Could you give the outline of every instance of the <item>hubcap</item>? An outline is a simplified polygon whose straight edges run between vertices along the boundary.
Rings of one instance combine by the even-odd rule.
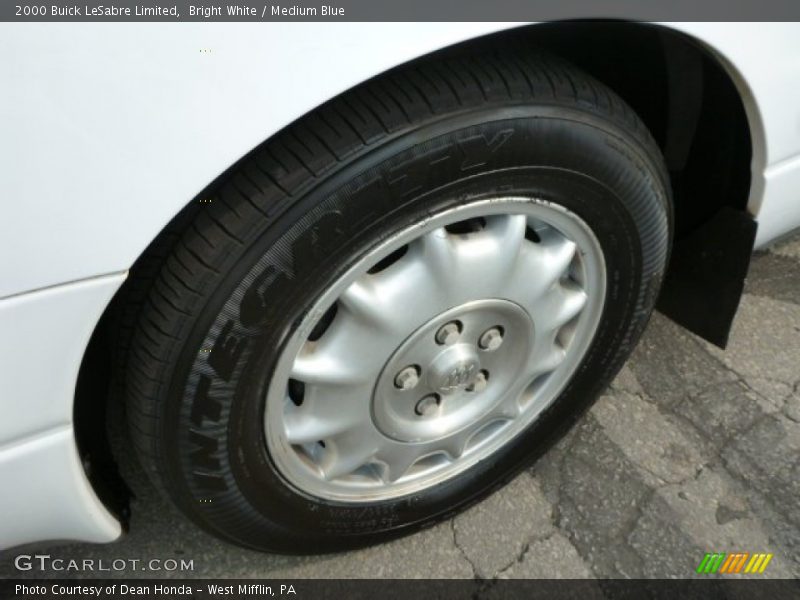
[[[605,295],[605,265],[600,245],[586,224],[574,214],[558,206],[528,198],[501,198],[472,203],[440,214],[401,232],[364,256],[320,297],[282,351],[266,397],[265,428],[268,449],[281,475],[301,493],[347,503],[383,500],[414,493],[454,477],[512,441],[556,399],[587,351],[602,312]]]
[[[506,392],[516,384],[516,377],[532,345],[533,325],[526,312],[519,306],[504,300],[483,300],[465,303],[431,319],[406,339],[386,364],[374,390],[372,405],[375,426],[384,435],[402,442],[419,443],[437,440],[453,455],[460,454],[464,442],[494,416],[499,418],[513,411],[513,406],[501,404],[503,399],[512,400]],[[411,363],[420,365],[420,385],[411,391],[398,389],[391,381],[399,366]],[[511,331],[508,342],[495,351],[481,350],[479,342],[488,325]],[[436,344],[443,322],[452,321],[457,317],[460,327],[459,341],[448,346]],[[420,419],[416,409],[418,400],[427,396],[438,397],[437,410],[429,413],[428,418]],[[476,385],[481,377],[485,383],[487,372],[492,383],[491,389],[486,385]]]

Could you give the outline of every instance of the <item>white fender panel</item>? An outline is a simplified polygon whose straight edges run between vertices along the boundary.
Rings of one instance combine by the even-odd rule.
[[[12,252],[0,254],[0,296],[126,269],[174,215],[218,175],[259,143],[324,101],[390,67],[441,47],[508,26],[503,24],[457,23],[393,24],[270,23],[40,24],[0,24],[0,103],[0,196],[4,206],[0,237]]]
[[[107,304],[125,278],[125,272],[46,289],[31,293],[0,300],[0,407],[0,448],[9,443],[56,427],[72,424],[73,400],[78,372],[90,337]]]
[[[125,273],[118,273],[0,300],[0,450],[0,549],[26,542],[47,539],[71,539],[89,541],[111,541],[120,535],[120,525],[98,500],[82,468],[73,432],[73,403],[77,376],[86,347],[96,323],[113,295],[125,278]]]
[[[76,540],[92,542],[109,542],[118,538],[122,532],[120,525],[97,499],[84,474],[76,449],[71,425],[65,425],[16,444],[0,448],[0,477],[4,492],[0,497],[0,551],[28,542],[43,540]]]

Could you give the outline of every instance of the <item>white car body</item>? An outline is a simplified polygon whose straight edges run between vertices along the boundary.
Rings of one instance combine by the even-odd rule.
[[[54,538],[108,543],[121,535],[121,525],[98,499],[81,466],[73,429],[73,407],[76,379],[86,347],[98,320],[132,264],[168,221],[224,170],[272,134],[331,97],[398,64],[460,41],[518,25],[510,23],[436,23],[86,24],[5,24],[0,25],[0,151],[0,195],[3,205],[0,226],[0,396],[0,548]],[[663,23],[698,40],[715,54],[733,79],[745,105],[753,143],[752,176],[748,210],[759,222],[757,246],[763,246],[800,224],[800,25],[775,23]]]

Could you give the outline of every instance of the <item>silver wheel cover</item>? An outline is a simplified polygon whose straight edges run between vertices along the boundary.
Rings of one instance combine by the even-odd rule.
[[[359,503],[388,500],[419,492],[462,473],[513,440],[557,398],[578,367],[593,338],[603,310],[606,288],[605,262],[600,244],[585,222],[562,206],[531,198],[509,197],[478,201],[442,212],[389,238],[362,258],[320,296],[288,341],[279,358],[266,395],[265,430],[268,449],[277,469],[290,485],[306,495],[342,502]]]

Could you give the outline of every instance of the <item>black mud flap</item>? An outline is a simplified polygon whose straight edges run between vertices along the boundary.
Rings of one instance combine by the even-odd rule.
[[[717,212],[712,218],[686,237],[675,241],[669,266],[657,305],[659,311],[683,327],[721,348],[727,345],[730,329],[740,301],[753,250],[757,227],[756,221],[746,212],[726,207]]]

